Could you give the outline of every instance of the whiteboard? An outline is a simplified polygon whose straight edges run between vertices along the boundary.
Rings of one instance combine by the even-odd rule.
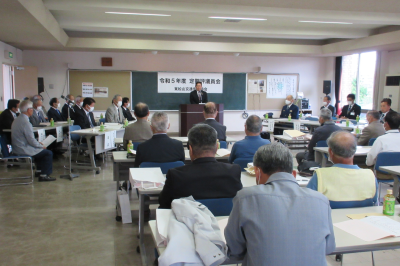
[[[267,75],[267,81],[266,98],[285,98],[289,95],[293,95],[294,98],[296,98],[296,94],[298,90],[298,80],[299,76],[298,74],[290,75],[281,74],[279,75]]]

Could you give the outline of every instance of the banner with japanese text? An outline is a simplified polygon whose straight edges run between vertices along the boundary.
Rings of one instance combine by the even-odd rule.
[[[186,93],[195,90],[195,85],[198,81],[202,82],[202,89],[208,93],[223,93],[223,73],[186,73],[164,72],[158,72],[158,93]]]

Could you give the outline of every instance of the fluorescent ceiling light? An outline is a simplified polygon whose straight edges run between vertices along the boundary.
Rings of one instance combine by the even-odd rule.
[[[129,15],[133,15],[148,16],[170,16],[172,15],[162,14],[157,14],[141,13],[136,13],[120,12],[106,12],[104,13],[111,14],[116,14]]]
[[[207,18],[218,19],[225,19],[240,20],[249,20],[260,21],[264,21],[268,19],[258,18],[250,18],[234,17],[209,17]]]
[[[315,23],[330,24],[352,24],[354,23],[346,22],[336,22],[320,21],[299,21],[297,22],[306,23]]]

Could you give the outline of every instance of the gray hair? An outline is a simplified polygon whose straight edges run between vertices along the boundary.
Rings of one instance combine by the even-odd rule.
[[[260,133],[262,128],[262,119],[258,116],[256,115],[252,115],[248,117],[246,121],[246,127],[249,132],[254,133]]]
[[[71,94],[67,94],[66,97],[67,99],[71,99],[69,98],[74,95]]]
[[[207,152],[211,151],[216,152],[217,134],[216,130],[210,126],[205,124],[199,124],[194,126],[189,130],[188,135],[188,143],[192,148],[193,153],[197,156],[202,154],[203,152]]]
[[[26,112],[27,112],[29,108],[33,108],[33,103],[29,100],[25,100],[21,102],[19,106],[21,113]]]
[[[166,132],[168,128],[169,123],[169,119],[167,113],[163,112],[155,112],[152,117],[151,120],[151,126],[158,132]]]
[[[344,158],[349,158],[353,157],[356,151],[357,147],[357,141],[355,137],[350,133],[349,132],[340,130],[340,131],[333,132],[329,138],[327,139],[327,143],[330,149],[332,150],[333,154],[339,157]]]
[[[123,97],[121,95],[117,94],[115,96],[114,94],[113,100],[115,100],[119,97]]]
[[[378,111],[374,110],[371,110],[367,112],[367,116],[371,116],[373,119],[378,120],[380,119],[380,113]]]
[[[39,102],[43,102],[42,101],[41,99],[34,99],[33,101],[33,105],[37,106]]]
[[[320,119],[321,117],[324,121],[328,121],[332,120],[332,114],[331,110],[330,110],[327,108],[323,108],[320,112]]]
[[[81,101],[82,97],[81,95],[77,95],[75,98],[76,101]]]
[[[287,147],[280,143],[274,142],[273,143],[262,146],[258,149],[254,156],[253,160],[254,166],[261,168],[262,172],[266,174],[270,175],[274,173],[281,172],[292,173],[293,169],[293,158],[291,153]]]

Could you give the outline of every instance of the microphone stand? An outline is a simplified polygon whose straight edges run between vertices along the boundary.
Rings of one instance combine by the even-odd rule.
[[[79,174],[73,174],[72,171],[72,163],[71,158],[72,160],[71,143],[71,138],[70,125],[68,121],[68,144],[69,162],[69,174],[64,175],[60,175],[60,178],[67,178],[73,181],[73,179],[79,177]],[[62,95],[61,98],[65,99],[67,101],[68,105],[68,115],[67,122],[69,117],[70,119],[70,108],[69,104],[73,102],[70,100]],[[66,168],[65,164],[64,167],[65,168]]]

